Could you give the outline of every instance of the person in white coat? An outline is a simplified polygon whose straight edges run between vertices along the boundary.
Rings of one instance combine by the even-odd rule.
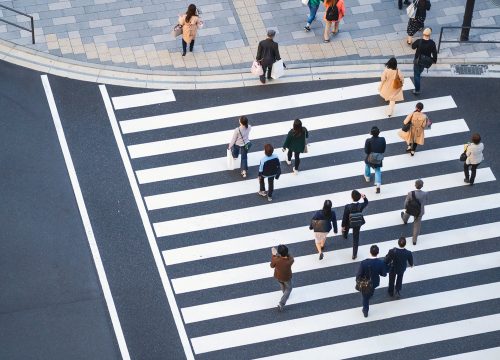
[[[478,133],[474,133],[471,138],[471,143],[467,144],[465,152],[467,157],[464,166],[464,173],[465,175],[464,182],[468,183],[473,186],[476,175],[477,168],[484,158],[483,154],[484,146],[481,142],[481,138]],[[470,175],[469,174],[469,167],[471,168]]]

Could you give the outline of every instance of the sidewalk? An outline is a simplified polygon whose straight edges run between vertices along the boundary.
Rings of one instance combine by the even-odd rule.
[[[287,65],[312,66],[331,61],[362,64],[385,61],[390,55],[409,60],[415,52],[405,42],[407,18],[405,10],[398,10],[396,0],[346,0],[346,17],[340,27],[341,32],[327,44],[322,43],[323,25],[321,21],[324,9],[322,4],[310,33],[303,31],[308,10],[299,0],[285,1],[271,0],[200,0],[195,2],[201,10],[205,26],[199,32],[193,53],[182,57],[180,53],[180,39],[173,39],[170,34],[179,14],[184,13],[189,2],[170,0],[125,1],[121,0],[24,0],[8,1],[0,0],[1,4],[26,12],[35,17],[36,44],[31,46],[31,34],[0,22],[0,38],[43,53],[102,67],[117,66],[126,71],[146,70],[176,72],[202,71],[207,72],[249,68],[256,53],[258,41],[265,38],[266,29],[272,28],[277,31],[276,41],[280,43],[280,52]],[[447,62],[470,60],[481,58],[500,63],[500,44],[443,44],[438,58]],[[438,40],[440,26],[461,26],[464,9],[464,0],[432,0],[432,8],[427,14],[426,25],[434,29],[433,39]],[[476,0],[473,26],[500,26],[500,8],[490,0]],[[471,40],[500,40],[500,30],[471,30]],[[23,17],[1,9],[0,15],[3,19],[30,27]],[[443,37],[448,40],[458,39],[460,30],[448,30]]]

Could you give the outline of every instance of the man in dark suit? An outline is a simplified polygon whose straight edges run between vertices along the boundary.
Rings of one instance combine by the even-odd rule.
[[[380,281],[380,276],[387,276],[386,266],[385,262],[377,257],[379,253],[379,249],[377,245],[372,245],[370,248],[370,258],[366,259],[361,262],[357,273],[356,278],[358,280],[362,278],[371,278],[372,286],[371,291],[364,293],[362,291],[363,302],[363,306],[362,311],[365,318],[368,317],[369,305],[369,299],[373,296],[375,288],[379,287]]]
[[[342,226],[342,235],[346,240],[348,236],[349,228],[353,228],[353,253],[352,258],[353,260],[357,258],[357,254],[359,242],[360,226],[354,226],[350,222],[350,214],[362,212],[364,208],[368,205],[368,200],[364,194],[360,194],[357,190],[353,190],[351,194],[352,199],[354,202],[350,204],[345,205],[341,226]],[[363,204],[359,204],[359,200],[363,197]]]
[[[266,71],[267,73],[267,79],[271,79],[271,74],[273,63],[281,59],[278,46],[278,43],[274,42],[274,38],[276,33],[274,30],[270,29],[267,33],[267,38],[259,42],[258,47],[257,53],[256,60],[259,61],[263,69],[263,75],[260,76],[260,80],[263,85],[266,81]]]
[[[406,249],[405,250],[406,242],[406,237],[400,237],[398,241],[399,248],[394,248],[389,251],[385,258],[385,262],[389,267],[389,281],[388,292],[391,297],[395,296],[394,295],[394,288],[396,291],[396,298],[400,298],[400,293],[402,286],[403,276],[408,264],[412,267],[414,266],[412,252]]]

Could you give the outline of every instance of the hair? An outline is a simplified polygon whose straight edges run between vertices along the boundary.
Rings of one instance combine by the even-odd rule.
[[[323,213],[327,220],[331,219],[332,213],[332,204],[331,200],[325,200],[323,207]]]
[[[377,245],[372,245],[370,248],[370,254],[373,256],[377,256],[379,253],[379,249]]]
[[[398,245],[402,248],[404,248],[406,245],[406,238],[402,236],[403,237],[400,237],[398,241]]]
[[[471,138],[471,140],[474,144],[478,145],[481,141],[481,137],[479,133],[474,133]]]
[[[248,128],[248,118],[245,116],[241,116],[239,120],[240,124],[242,125],[246,128]]]
[[[196,5],[192,4],[190,4],[187,9],[186,14],[186,16],[185,21],[188,22],[190,21],[191,17],[196,15],[196,11],[197,11]]]
[[[288,255],[288,249],[286,245],[280,244],[277,249],[277,253],[281,256],[283,257],[287,257]]]
[[[416,189],[421,189],[423,187],[424,183],[421,179],[419,179],[415,181],[415,185]]]
[[[264,147],[264,151],[266,156],[271,156],[273,153],[274,149],[272,145],[270,144],[265,144]]]
[[[422,111],[424,107],[423,103],[419,102],[416,104],[416,108],[418,111]]]
[[[375,137],[378,137],[380,132],[379,128],[375,126],[374,125],[371,129],[370,134]]]
[[[300,119],[295,119],[293,125],[293,131],[294,137],[298,137],[302,136],[303,132],[303,130],[302,123]]]
[[[355,201],[359,201],[361,197],[361,195],[358,190],[353,190],[351,194],[352,199]]]
[[[393,70],[397,70],[397,61],[395,57],[391,57],[387,62],[385,65],[388,68]]]

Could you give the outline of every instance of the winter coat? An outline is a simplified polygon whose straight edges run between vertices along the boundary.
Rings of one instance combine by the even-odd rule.
[[[411,120],[411,126],[409,131],[407,132],[400,130],[397,134],[408,144],[415,143],[419,145],[424,145],[424,129],[426,126],[427,118],[426,114],[416,111],[407,116],[403,122],[404,124],[408,124]]]
[[[307,130],[304,126],[302,129],[302,135],[297,137],[293,135],[295,134],[294,133],[293,129],[290,130],[287,136],[283,145],[283,148],[287,148],[293,152],[296,152],[303,153],[305,148],[306,142],[306,138],[308,138],[308,132]]]
[[[338,0],[337,4],[336,5],[338,9],[339,14],[338,21],[340,22],[344,16],[345,14],[345,9],[344,0]],[[324,20],[327,21],[326,18],[326,11],[330,5],[331,6],[334,2],[336,0],[325,0],[324,3],[325,9]]]
[[[197,16],[193,16],[191,17],[189,22],[186,22],[186,14],[185,14],[181,16],[180,15],[178,22],[182,27],[182,37],[185,42],[189,44],[191,41],[195,39],[197,32],[197,30],[201,23],[199,17]]]
[[[476,144],[472,143],[471,143],[467,145],[466,153],[467,157],[466,162],[467,165],[474,164],[478,164],[482,162],[484,158],[483,153],[484,147],[483,143]]]
[[[397,75],[403,84],[404,80],[404,75],[398,70],[393,70],[386,67],[381,77],[381,81],[379,89],[380,95],[386,101],[404,101],[403,94],[403,87],[396,89],[393,88],[393,82]]]

